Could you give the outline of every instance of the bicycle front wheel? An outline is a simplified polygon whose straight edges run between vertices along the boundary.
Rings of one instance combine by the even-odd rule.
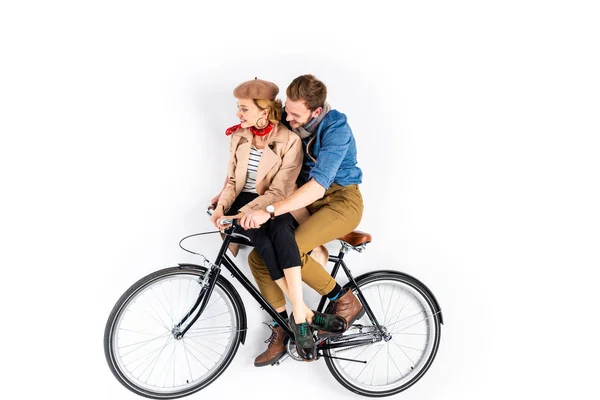
[[[346,388],[360,395],[371,397],[381,397],[393,395],[407,389],[419,380],[429,368],[435,357],[439,344],[441,332],[440,318],[434,301],[422,284],[400,274],[387,273],[368,276],[357,283],[379,324],[389,335],[386,340],[376,335],[376,330],[367,313],[359,319],[341,337],[329,339],[334,342],[343,342],[344,340],[373,339],[374,343],[325,350],[324,355],[339,359],[326,357],[326,363],[333,376]],[[349,287],[356,295],[356,287]]]
[[[211,383],[227,368],[239,347],[242,307],[237,297],[220,276],[207,305],[200,317],[181,339],[177,338],[176,324],[189,312],[198,298],[205,269],[193,269],[174,267],[158,271],[141,279],[124,293],[113,308],[106,325],[104,337],[105,355],[110,368],[115,376],[125,387],[141,396],[157,399],[171,399],[185,396],[197,392]]]

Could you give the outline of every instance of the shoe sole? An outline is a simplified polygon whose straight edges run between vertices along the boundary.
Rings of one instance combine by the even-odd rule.
[[[287,352],[288,351],[285,351],[282,353],[274,359],[269,362],[262,363],[258,364],[254,363],[254,366],[257,367],[271,366],[276,364]]]

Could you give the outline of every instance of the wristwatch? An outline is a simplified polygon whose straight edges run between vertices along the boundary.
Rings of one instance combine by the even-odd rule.
[[[266,207],[266,211],[270,213],[271,219],[274,219],[275,217],[275,207],[273,205],[269,205]]]

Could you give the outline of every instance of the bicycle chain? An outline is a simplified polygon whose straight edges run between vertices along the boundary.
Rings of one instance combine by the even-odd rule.
[[[336,354],[353,349],[366,346],[371,345],[377,342],[378,341],[373,341],[370,343],[365,343],[353,346],[342,348],[338,350],[334,349],[329,350],[335,350],[335,354]]]

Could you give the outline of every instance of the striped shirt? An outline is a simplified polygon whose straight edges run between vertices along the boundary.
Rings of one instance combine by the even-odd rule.
[[[246,192],[257,193],[256,188],[256,182],[258,167],[263,151],[256,148],[252,145],[249,157],[247,171],[247,176],[245,185],[241,192]]]

